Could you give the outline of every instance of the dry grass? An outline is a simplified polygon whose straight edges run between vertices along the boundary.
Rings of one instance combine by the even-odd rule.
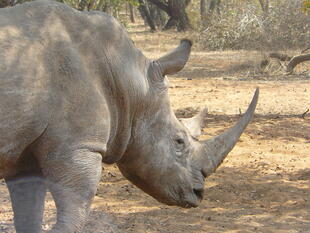
[[[191,56],[187,65],[177,76],[186,77],[191,76],[191,78],[203,78],[236,79],[252,79],[273,80],[310,79],[310,62],[303,63],[297,66],[293,75],[287,76],[285,70],[281,64],[274,60],[272,60],[271,64],[263,69],[260,66],[261,61],[267,57],[269,53],[260,51],[248,50],[244,50],[206,51],[202,50],[199,42],[194,32],[178,33],[172,31],[151,33],[147,31],[148,29],[140,24],[141,25],[129,25],[130,35],[135,42],[136,46],[142,50],[147,57],[154,59],[159,57],[172,48],[177,46],[182,38],[188,38],[194,41],[194,45],[192,51]],[[300,51],[294,50],[286,50],[281,52],[291,55],[295,55],[300,53]]]

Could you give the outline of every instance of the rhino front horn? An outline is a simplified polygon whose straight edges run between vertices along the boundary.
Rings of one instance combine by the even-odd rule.
[[[259,93],[259,89],[257,88],[254,95],[252,100],[246,112],[236,124],[236,125],[219,135],[208,140],[201,142],[202,150],[200,154],[201,158],[201,164],[203,165],[202,172],[205,177],[214,172],[224,159],[227,155],[233,148],[237,142],[239,138],[251,120],[253,116],[257,104]]]
[[[158,59],[157,61],[162,69],[161,72],[163,76],[176,73],[182,69],[185,65],[189,57],[191,50],[192,43],[191,41],[187,39],[183,39],[178,47],[169,53]]]

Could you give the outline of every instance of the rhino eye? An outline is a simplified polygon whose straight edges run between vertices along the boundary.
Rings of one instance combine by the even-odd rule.
[[[186,147],[186,143],[184,139],[180,138],[176,138],[178,139],[175,139],[175,147],[177,155],[181,156],[181,154],[182,156]]]
[[[180,145],[184,145],[185,143],[186,142],[182,139],[180,138],[175,141]]]

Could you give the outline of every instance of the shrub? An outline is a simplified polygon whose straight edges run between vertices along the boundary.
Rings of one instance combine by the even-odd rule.
[[[226,49],[230,49],[273,50],[293,49],[302,48],[309,46],[310,38],[310,16],[303,11],[303,0],[285,0],[271,1],[268,12],[263,12],[257,3],[248,1],[238,1],[238,5],[235,0],[226,0],[221,7],[221,14],[214,14],[208,17],[202,24],[202,29],[198,39],[203,47],[211,50]]]

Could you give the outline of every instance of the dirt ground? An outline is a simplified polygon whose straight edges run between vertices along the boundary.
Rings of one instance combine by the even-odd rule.
[[[216,172],[207,179],[204,199],[198,208],[186,209],[165,206],[139,190],[122,177],[116,166],[104,166],[102,180],[92,208],[91,215],[85,229],[85,233],[113,232],[124,233],[146,233],[216,232],[243,233],[247,232],[282,233],[310,233],[310,114],[301,115],[310,107],[310,84],[309,63],[298,67],[295,75],[259,75],[251,70],[259,57],[259,52],[237,51],[214,52],[200,51],[199,46],[194,46],[191,58],[184,70],[177,75],[170,77],[170,92],[172,106],[178,116],[188,117],[205,106],[210,110],[202,138],[207,138],[215,135],[234,124],[245,110],[250,101],[256,87],[260,87],[260,97],[255,116],[236,146]],[[179,39],[190,35],[170,32],[162,33],[149,33],[141,26],[130,26],[130,32],[135,43],[149,57],[156,58],[179,43]],[[3,182],[0,182],[0,232],[14,232],[11,209],[8,194]],[[50,229],[55,219],[55,209],[50,195],[47,196],[44,229]]]

